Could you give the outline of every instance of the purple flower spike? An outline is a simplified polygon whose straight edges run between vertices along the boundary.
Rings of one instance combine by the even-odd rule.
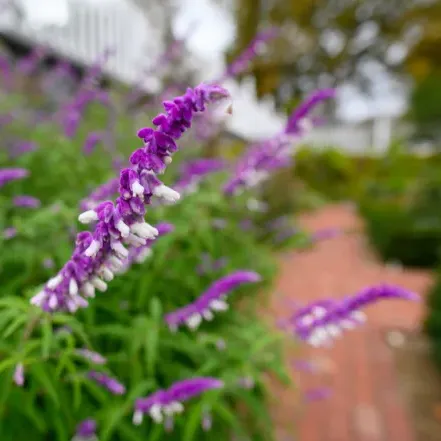
[[[313,126],[313,122],[307,118],[310,111],[320,102],[326,99],[333,97],[335,93],[333,89],[326,89],[317,91],[295,110],[289,118],[284,132],[279,134],[272,138],[260,143],[252,145],[239,160],[235,167],[233,175],[224,186],[224,191],[227,195],[231,195],[237,192],[243,188],[252,188],[257,186],[267,180],[274,171],[290,166],[292,162],[291,157],[295,147],[295,141],[299,135],[305,135]]]
[[[91,379],[97,382],[97,383],[105,388],[115,395],[121,395],[125,394],[126,390],[125,386],[119,382],[115,379],[103,373],[95,371],[89,371],[88,376]]]
[[[102,139],[103,138],[103,134],[99,132],[91,132],[86,139],[83,147],[83,151],[85,155],[90,155]]]
[[[32,142],[19,142],[12,147],[11,152],[11,156],[12,158],[16,158],[26,153],[34,151],[38,149],[38,145]]]
[[[181,193],[188,193],[195,192],[197,189],[199,184],[206,176],[218,171],[225,169],[226,165],[226,162],[220,159],[199,159],[185,164],[181,169],[181,175],[178,181],[175,183],[174,188]]]
[[[74,352],[80,356],[88,360],[93,363],[98,365],[102,365],[107,363],[107,359],[100,354],[96,352],[89,350],[85,348],[81,348],[83,349],[78,349]]]
[[[143,398],[137,399],[135,405],[135,411],[133,419],[134,424],[138,425],[142,423],[143,418],[145,414],[149,414],[152,419],[157,423],[164,423],[164,417],[171,417],[176,414],[182,413],[184,408],[182,403],[192,398],[200,395],[209,390],[218,389],[222,388],[224,384],[221,380],[209,377],[199,377],[197,378],[184,380],[173,384],[169,389],[163,390],[159,390],[147,397]]]
[[[92,438],[96,436],[97,424],[95,420],[93,419],[87,419],[78,424],[78,425],[76,429],[76,436],[78,439],[85,440]]]
[[[336,90],[331,88],[329,89],[322,89],[314,92],[293,112],[289,118],[285,129],[285,133],[297,134],[301,134],[312,127],[313,122],[307,118],[310,112],[319,104],[325,100],[335,98]]]
[[[38,199],[31,196],[23,195],[19,195],[21,196],[16,196],[13,200],[13,205],[17,207],[30,208],[39,208],[41,205],[41,201]]]
[[[213,283],[198,299],[182,308],[176,310],[166,315],[165,320],[171,330],[176,330],[179,325],[186,324],[192,330],[196,329],[204,319],[209,320],[213,319],[213,312],[220,312],[228,309],[228,305],[225,300],[226,296],[234,289],[243,284],[248,283],[255,283],[261,281],[261,276],[255,272],[239,270],[220,279]]]
[[[279,33],[279,29],[272,27],[257,34],[251,42],[239,56],[228,66],[226,71],[218,82],[221,83],[230,77],[238,75],[245,71],[249,66],[253,59],[262,52],[268,42],[277,37]]]
[[[124,260],[130,257],[130,249],[148,246],[150,240],[154,240],[159,235],[159,231],[145,221],[146,207],[154,196],[170,202],[176,202],[180,196],[177,192],[163,184],[158,177],[170,163],[172,156],[178,149],[176,142],[191,125],[194,114],[205,110],[206,105],[229,97],[228,91],[220,87],[203,84],[193,89],[189,88],[184,95],[163,103],[165,112],[152,119],[156,128],[142,128],[138,133],[144,144],[130,156],[131,167],[121,170],[118,189],[119,195],[115,202],[105,201],[78,216],[82,224],[94,224],[93,232],[80,232],[76,238],[76,246],[70,260],[64,266],[57,275],[48,281],[42,290],[31,299],[31,303],[48,312],[57,311],[67,311],[73,313],[89,304],[87,299],[95,296],[95,290],[106,291],[107,284],[124,265]]]
[[[330,344],[333,339],[340,336],[344,330],[352,329],[366,321],[366,316],[360,309],[383,299],[400,299],[410,301],[419,301],[420,297],[416,294],[400,287],[389,285],[382,285],[366,288],[353,296],[349,296],[341,300],[335,300],[333,303],[323,304],[317,308],[317,302],[311,309],[311,313],[301,314],[291,322],[295,325],[295,334],[301,339],[316,347]]]
[[[11,181],[18,180],[25,178],[29,175],[29,171],[25,169],[19,168],[3,168],[5,169],[0,169],[0,187],[4,186],[7,183]]]
[[[119,187],[119,178],[113,178],[104,184],[96,188],[87,198],[82,200],[80,204],[80,207],[83,211],[93,209],[101,203],[106,200],[113,197],[118,191]]]
[[[130,248],[128,257],[122,263],[122,267],[116,271],[118,274],[123,273],[129,269],[131,265],[135,264],[141,264],[145,262],[152,254],[151,247],[157,238],[161,237],[174,231],[174,225],[164,222],[155,226],[158,232],[158,235],[156,239],[152,239],[146,240],[146,244],[143,246]]]

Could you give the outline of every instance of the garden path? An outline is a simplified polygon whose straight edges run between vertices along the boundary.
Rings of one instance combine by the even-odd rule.
[[[298,349],[286,349],[290,372],[299,390],[289,390],[274,383],[273,390],[278,398],[272,407],[279,441],[414,441],[413,429],[409,419],[407,406],[397,384],[393,357],[390,344],[400,344],[400,329],[414,329],[419,327],[424,313],[424,303],[418,304],[399,301],[385,301],[367,309],[368,323],[356,330],[349,332],[330,349],[303,348],[300,354],[301,360],[310,359],[319,372],[314,374],[301,372],[293,366],[294,356],[298,357]],[[307,302],[327,296],[336,297],[355,292],[364,287],[385,282],[399,285],[419,293],[425,293],[432,280],[427,272],[402,270],[395,265],[386,265],[379,262],[368,248],[360,218],[349,205],[334,205],[304,216],[300,220],[301,224],[310,231],[331,227],[356,229],[354,233],[322,241],[313,250],[303,253],[288,253],[281,257],[281,270],[275,293],[272,298],[270,308],[272,317],[285,317],[290,302]],[[322,387],[330,388],[330,398],[299,405],[299,391]]]

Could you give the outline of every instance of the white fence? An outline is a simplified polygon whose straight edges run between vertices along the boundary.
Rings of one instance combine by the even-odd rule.
[[[329,146],[338,147],[348,152],[356,154],[369,152],[376,153],[384,152],[389,146],[394,136],[400,136],[406,133],[407,128],[398,123],[398,121],[384,118],[361,124],[334,124],[321,127],[317,127],[308,135],[304,139],[305,142],[313,146],[320,147]]]
[[[157,39],[152,39],[152,25],[136,6],[128,1],[121,1],[98,3],[94,4],[85,0],[68,0],[69,11],[67,25],[60,27],[33,28],[19,18],[12,7],[5,6],[0,13],[0,31],[25,42],[32,44],[40,43],[50,48],[55,52],[73,61],[86,65],[90,65],[98,60],[106,50],[112,49],[114,53],[103,69],[113,77],[125,83],[132,84],[139,81],[141,71],[149,67],[161,49]],[[40,0],[34,0],[37,8]]]

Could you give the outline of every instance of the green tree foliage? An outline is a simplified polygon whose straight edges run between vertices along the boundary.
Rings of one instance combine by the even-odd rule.
[[[271,2],[254,2],[250,0],[236,0],[238,38],[234,48],[228,56],[229,60],[244,47],[260,27],[272,24],[282,27],[281,37],[271,44],[270,50],[255,63],[251,71],[257,82],[257,88],[260,95],[273,94],[281,105],[289,105],[290,100],[301,93],[317,87],[329,86],[346,80],[353,81],[368,93],[371,87],[370,76],[360,67],[367,61],[377,62],[390,73],[398,76],[412,71],[406,61],[424,57],[437,64],[441,62],[439,38],[440,38],[441,7],[439,2],[429,0],[424,2],[397,0],[384,1],[380,0],[275,0]]]

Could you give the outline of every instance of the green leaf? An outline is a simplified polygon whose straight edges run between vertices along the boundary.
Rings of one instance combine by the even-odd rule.
[[[195,441],[197,432],[200,428],[203,402],[199,402],[194,405],[190,411],[187,411],[187,415],[185,419],[185,424],[183,436],[181,441]]]
[[[153,298],[151,302],[151,310],[153,321],[146,331],[144,343],[146,358],[147,372],[149,376],[155,376],[155,366],[158,353],[159,331],[159,321],[162,317],[162,309],[160,303],[157,298]]]
[[[55,417],[53,420],[53,424],[54,424],[57,435],[59,441],[65,441],[69,439],[68,427],[67,426],[62,420],[60,417]]]
[[[15,358],[10,358],[2,361],[1,363],[0,361],[0,374],[5,370],[17,364],[17,357],[13,357]]]
[[[30,369],[32,375],[38,383],[42,386],[46,394],[50,397],[54,404],[56,408],[60,408],[60,402],[59,397],[55,383],[56,379],[55,375],[50,375],[48,367],[49,366],[46,362],[45,364],[33,364]]]
[[[115,430],[120,423],[128,409],[127,410],[127,406],[123,406],[119,405],[111,408],[107,408],[103,419],[104,421],[102,427],[100,439],[102,441],[106,441],[110,440]]]
[[[6,339],[7,338],[13,334],[24,325],[28,321],[28,317],[26,315],[22,315],[15,318],[4,331],[2,335],[2,337]]]
[[[125,422],[126,421],[121,421],[119,424],[117,429],[121,437],[124,441],[140,441],[141,437],[140,436],[139,429],[133,426],[133,424]],[[149,435],[149,441],[151,437]]]
[[[53,338],[53,331],[51,323],[48,318],[46,318],[42,321],[41,325],[42,333],[42,343],[41,347],[42,351],[42,356],[43,358],[47,358],[49,356]]]

